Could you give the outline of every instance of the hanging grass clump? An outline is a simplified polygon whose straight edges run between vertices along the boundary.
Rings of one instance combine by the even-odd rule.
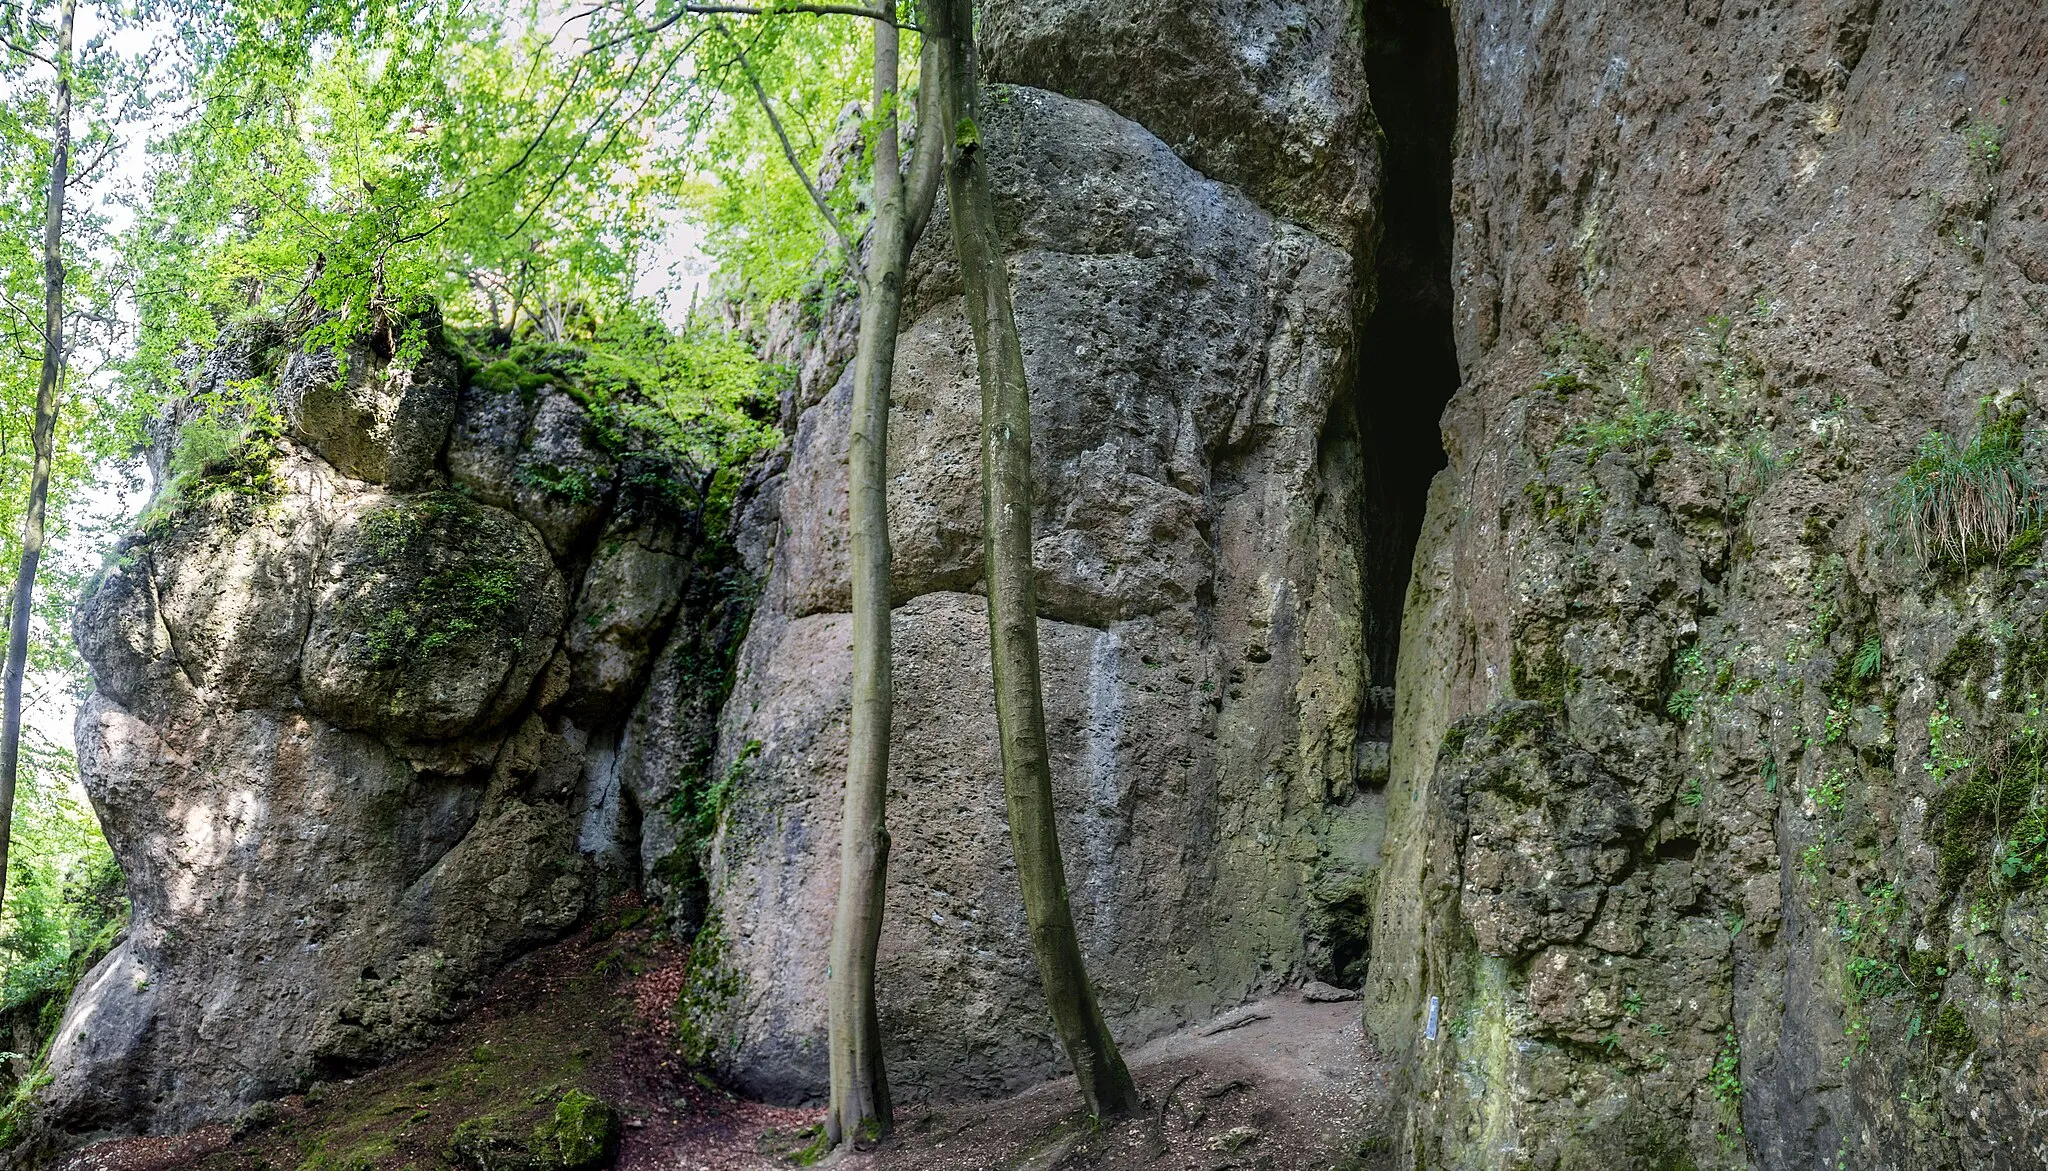
[[[1970,444],[1962,445],[1945,432],[1928,432],[1894,491],[1890,513],[1892,528],[1922,563],[1964,569],[1994,558],[2003,559],[2042,519],[2040,485],[2024,462],[2022,416],[2011,414],[1988,421]]]

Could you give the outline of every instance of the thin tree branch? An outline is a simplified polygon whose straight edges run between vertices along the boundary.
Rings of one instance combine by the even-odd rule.
[[[780,4],[765,8],[756,6],[723,4],[687,4],[682,7],[685,13],[701,15],[727,15],[770,16],[788,14],[812,14],[857,16],[880,21],[895,21],[895,14],[887,10],[847,4],[813,3]],[[912,27],[899,24],[898,27]]]
[[[746,5],[686,4],[654,24],[635,28],[604,42],[594,44],[585,50],[586,54],[597,52],[634,38],[661,32],[689,15],[723,15],[768,16],[805,14],[818,15],[845,15],[895,23],[899,28],[922,32],[917,25],[896,21],[893,12],[856,5],[804,3],[783,5],[767,8]]]
[[[100,152],[67,180],[67,186],[74,186],[90,182],[93,173],[113,152],[120,145],[118,140],[109,138]]]
[[[7,37],[0,36],[0,45],[14,52],[28,57],[45,65],[54,67],[54,63],[50,58]]]
[[[738,51],[737,63],[755,93],[758,103],[771,124],[788,163],[799,179],[844,252],[851,259],[856,251],[854,243],[796,153],[789,137],[769,98],[747,59],[746,50],[721,22],[714,22]]]

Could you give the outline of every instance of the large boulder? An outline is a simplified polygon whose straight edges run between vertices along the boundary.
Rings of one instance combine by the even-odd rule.
[[[1208,0],[1166,4],[1137,0],[1051,0],[1041,3],[985,3],[979,36],[991,78],[1100,102],[1145,127],[1204,174],[1235,186],[1268,209],[1324,234],[1344,248],[1368,244],[1379,220],[1380,133],[1367,95],[1361,6],[1344,0]]]
[[[565,585],[537,532],[516,517],[449,492],[407,497],[365,494],[337,512],[319,569],[312,616],[305,638],[302,690],[308,708],[338,725],[412,739],[452,737],[499,721],[524,703],[535,678],[554,652],[565,614]]]
[[[528,369],[506,359],[482,369],[462,393],[448,449],[447,464],[456,485],[482,501],[517,513],[534,526],[558,556],[576,551],[601,526],[617,466],[596,437],[589,415],[563,385],[565,379],[556,369]]]
[[[420,320],[375,327],[339,346],[317,345],[290,354],[279,371],[276,396],[294,435],[347,476],[403,491],[423,487],[435,479],[460,388],[460,361],[445,345],[438,313]]]
[[[678,607],[721,562],[684,542],[685,515],[659,492],[612,516],[608,494],[588,521],[616,534],[591,557],[558,555],[522,516],[394,468],[438,468],[442,444],[427,423],[394,448],[371,431],[339,447],[316,425],[327,401],[307,390],[288,435],[249,432],[233,458],[185,471],[129,534],[78,614],[79,645],[96,683],[76,722],[80,773],[127,878],[133,913],[127,936],[79,985],[50,1053],[49,1120],[69,1134],[170,1132],[233,1118],[248,1106],[401,1054],[433,1037],[479,983],[509,960],[570,930],[606,891],[637,882],[638,809],[618,799],[617,745],[656,649],[673,640],[723,663],[731,625],[672,632]],[[371,352],[342,388],[406,397],[425,385],[391,374]],[[195,374],[193,393],[257,364],[239,344]],[[709,754],[709,729],[672,728],[673,752]],[[588,426],[583,408],[565,394],[557,410],[568,433]],[[512,434],[508,462],[531,449]],[[444,405],[457,402],[452,369]]]

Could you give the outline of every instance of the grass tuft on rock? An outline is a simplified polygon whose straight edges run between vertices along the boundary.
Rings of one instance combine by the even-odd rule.
[[[1970,443],[1962,444],[1945,432],[1929,431],[1893,491],[1889,516],[1892,529],[1922,563],[1961,571],[2008,554],[2043,518],[2039,483],[2025,463],[2023,418],[2015,413],[1989,419]]]

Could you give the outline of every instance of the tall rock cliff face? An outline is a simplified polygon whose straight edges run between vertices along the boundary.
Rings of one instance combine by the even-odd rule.
[[[1202,1018],[1302,970],[1312,948],[1335,977],[1335,952],[1363,944],[1329,922],[1346,905],[1360,918],[1378,846],[1378,806],[1356,783],[1365,608],[1358,582],[1359,473],[1350,392],[1355,276],[1350,254],[1193,168],[1148,129],[1100,105],[1021,86],[998,90],[985,128],[1034,397],[1038,588],[1060,826],[1084,948],[1111,1022],[1132,1039]],[[1036,1081],[1060,1067],[1015,887],[996,748],[979,533],[979,393],[950,241],[939,218],[913,259],[890,433],[897,692],[890,793],[893,840],[878,984],[892,1080],[908,1096],[990,1093]],[[713,881],[734,968],[743,980],[728,1060],[742,1085],[791,1100],[823,1093],[825,950],[835,893],[850,661],[843,469],[850,381],[842,376],[803,410],[779,489],[780,536],[724,721],[721,758],[742,777],[720,841]]]
[[[2035,3],[1550,4],[1468,0],[1454,4],[1458,56],[1454,322],[1464,383],[1443,420],[1451,468],[1435,485],[1405,621],[1387,839],[1367,1020],[1408,1062],[1403,1140],[1413,1165],[1433,1167],[2014,1167],[2039,1162],[2048,1040],[2034,985],[2043,967],[2040,530],[1916,556],[1894,502],[1946,471],[1968,482],[2016,464],[2039,468],[2048,270],[2041,182],[2048,143],[2048,23]]]
[[[96,685],[76,723],[81,773],[129,881],[134,917],[124,942],[80,984],[53,1049],[47,1099],[58,1127],[77,1133],[180,1129],[403,1052],[445,1022],[455,1001],[501,963],[573,926],[605,891],[633,884],[673,853],[667,810],[679,769],[654,767],[641,743],[659,739],[663,765],[709,752],[707,704],[677,684],[732,625],[718,566],[667,467],[598,426],[573,394],[573,361],[465,371],[433,320],[413,324],[430,342],[417,358],[395,362],[380,335],[350,347],[342,360],[300,353],[272,322],[236,328],[195,379],[199,393],[251,378],[271,381],[284,418],[255,421],[251,440],[170,480],[78,615],[78,638]]]

